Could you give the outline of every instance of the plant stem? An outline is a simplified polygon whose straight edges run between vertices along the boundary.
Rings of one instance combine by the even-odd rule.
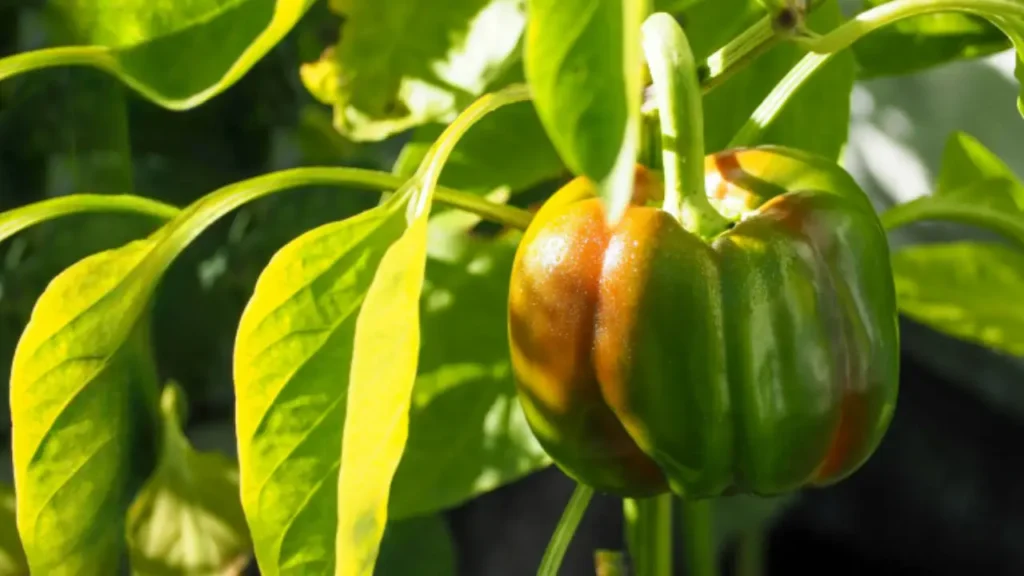
[[[703,72],[701,86],[704,93],[708,93],[722,84],[729,78],[752,61],[795,33],[800,31],[801,22],[798,18],[790,22],[790,27],[782,27],[781,23],[775,18],[779,15],[769,15],[759,20],[730,41],[724,46],[709,56],[701,67]],[[812,0],[806,12],[811,13],[823,4],[823,0]]]
[[[0,242],[31,226],[52,219],[73,214],[105,212],[124,213],[131,213],[154,218],[163,222],[172,218],[180,211],[176,207],[157,201],[138,196],[124,194],[114,195],[90,194],[77,194],[47,199],[5,212],[0,213]]]
[[[779,43],[779,34],[773,25],[771,17],[764,17],[707,58],[702,68],[705,73],[701,84],[702,92],[708,93],[724,83],[728,79],[747,64],[766,52]]]
[[[481,96],[462,112],[443,132],[430,149],[413,178],[419,178],[425,185],[412,203],[416,214],[427,208],[435,193],[440,174],[448,158],[458,142],[467,131],[486,114],[506,105],[530,100],[530,92],[526,85],[518,84],[509,86],[499,91]]]
[[[584,484],[578,483],[566,507],[547,548],[538,571],[538,576],[557,576],[564,556],[586,509],[594,493],[594,489]]]
[[[804,84],[808,80],[832,58],[833,54],[816,54],[812,53],[804,56],[773,89],[752,114],[745,123],[730,141],[726,148],[735,148],[754,145],[763,132],[778,116],[792,97]]]
[[[793,40],[812,52],[823,53],[833,53],[845,49],[864,36],[882,27],[900,20],[917,16],[941,12],[962,12],[990,18],[1016,17],[1024,19],[1024,4],[1016,0],[894,0],[861,13],[823,36],[798,37]]]
[[[672,494],[664,494],[653,498],[639,499],[625,499],[623,506],[626,529],[626,537],[632,558],[635,576],[671,576],[673,571],[672,538]]]
[[[643,46],[651,76],[659,112],[665,188],[663,209],[674,217],[689,231],[707,238],[726,227],[727,221],[711,205],[706,195],[704,184],[704,133],[701,89],[698,82],[696,64],[688,41],[681,27],[672,17],[664,13],[656,13],[649,17],[643,25]]]
[[[718,572],[717,553],[712,524],[712,500],[682,500],[682,513],[684,521],[684,556],[688,576],[717,576]]]
[[[945,203],[938,201],[936,197],[926,197],[893,206],[881,214],[880,219],[885,229],[889,231],[908,224],[921,221],[943,221],[974,226],[995,232],[1008,239],[1024,247],[1024,227],[1019,218],[1011,214],[1004,213],[987,206],[960,201]]]

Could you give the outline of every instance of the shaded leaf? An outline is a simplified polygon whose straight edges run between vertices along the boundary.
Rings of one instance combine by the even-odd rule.
[[[1000,244],[959,242],[943,244],[911,246],[894,252],[892,261],[900,310],[909,317],[949,335],[978,343],[1009,354],[1024,355],[1024,311],[1019,304],[1020,296],[1024,291],[1024,253]]]
[[[226,576],[239,574],[248,562],[251,548],[247,528],[239,499],[237,468],[230,460],[218,453],[203,453],[195,451],[181,429],[179,412],[184,399],[176,385],[172,383],[164,388],[161,399],[163,445],[157,470],[143,487],[128,512],[127,539],[133,573],[147,576],[208,574]]]
[[[854,58],[847,50],[836,56],[801,87],[756,144],[776,144],[803,149],[829,158],[838,159],[847,139],[850,114],[850,99],[855,77]],[[773,48],[705,97],[705,124],[706,146],[709,153],[722,150],[771,90],[806,53],[796,45],[784,43]],[[705,58],[729,39],[763,16],[763,8],[754,0],[718,0],[699,4],[685,14],[684,24],[698,58]],[[843,22],[838,3],[829,1],[823,4],[808,17],[808,25],[814,30],[828,30]]]
[[[69,0],[57,0],[46,5],[75,45],[24,53],[0,60],[0,79],[28,70],[67,65],[86,65],[106,70],[152,101],[171,109],[191,108],[208,100],[232,85],[289,32],[311,4],[313,0],[195,0],[173,3],[156,3],[145,0],[126,0],[115,4]]]
[[[863,78],[909,74],[957,60],[976,58],[992,54],[1009,48],[1011,44],[1000,30],[982,17],[960,13],[936,13],[902,20],[873,32],[854,44],[853,49],[857,59],[859,75]],[[863,10],[869,9],[887,3],[892,0],[863,0]]]
[[[0,486],[0,576],[25,576],[29,574],[28,566],[17,529],[15,510],[15,495],[13,486],[3,482]]]
[[[518,59],[517,52],[525,21],[521,0],[455,0],[438,4],[427,0],[408,0],[390,3],[385,11],[372,0],[350,0],[345,7],[346,18],[338,46],[326,52],[321,61],[303,66],[303,80],[318,99],[334,106],[336,127],[346,136],[359,141],[380,140],[413,127],[434,122],[449,123],[457,113],[486,91],[493,81]]]
[[[452,535],[444,518],[439,515],[428,515],[389,523],[381,543],[380,557],[374,572],[375,576],[407,576],[411,574],[421,574],[433,576],[448,576],[456,574],[456,559]]]

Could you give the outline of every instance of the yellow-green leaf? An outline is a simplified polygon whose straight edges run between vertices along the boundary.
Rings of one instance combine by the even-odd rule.
[[[357,321],[348,397],[349,410],[343,436],[338,491],[338,526],[336,548],[336,575],[359,576],[372,575],[387,519],[388,498],[393,477],[403,453],[408,435],[409,411],[419,352],[419,299],[423,284],[426,256],[428,210],[423,210],[385,255],[370,287]]]
[[[11,380],[12,444],[19,530],[33,574],[75,574],[92,571],[113,571],[119,563],[123,542],[124,515],[134,490],[154,465],[156,372],[150,354],[148,328],[144,315],[147,285],[136,274],[140,263],[150,252],[150,241],[140,241],[81,260],[57,277],[40,298],[15,353]]]
[[[400,203],[391,202],[346,220],[322,226],[295,239],[276,254],[261,275],[240,322],[234,356],[234,371],[242,498],[261,572],[269,576],[285,573],[330,573],[334,566],[334,539],[337,523],[337,487],[356,319],[383,255],[406,227]]]
[[[15,354],[11,387],[14,465],[19,527],[32,571],[50,574],[76,574],[84,567],[104,571],[116,570],[124,549],[124,516],[136,489],[152,467],[153,440],[144,428],[156,426],[156,384],[149,343],[148,310],[159,280],[176,257],[211,223],[244,203],[280,190],[300,186],[361,183],[374,188],[393,180],[385,174],[342,168],[312,168],[283,171],[230,185],[201,198],[149,238],[82,260],[57,277],[39,300]]]

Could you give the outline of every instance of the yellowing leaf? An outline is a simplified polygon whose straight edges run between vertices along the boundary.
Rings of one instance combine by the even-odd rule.
[[[344,431],[338,488],[339,492],[336,576],[372,575],[386,523],[389,491],[408,436],[409,411],[419,352],[419,299],[423,284],[426,255],[428,210],[424,210],[386,253],[375,276],[357,320],[348,401],[350,408]]]

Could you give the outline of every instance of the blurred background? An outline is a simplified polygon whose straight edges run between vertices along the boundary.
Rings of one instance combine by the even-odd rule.
[[[740,549],[745,555],[762,543],[766,574],[817,573],[844,574],[1024,574],[1024,406],[1022,362],[940,334],[904,319],[901,394],[895,420],[879,451],[858,474],[833,488],[807,491],[782,501],[726,500],[719,509],[723,564],[732,570]],[[377,144],[353,144],[333,130],[330,110],[313,99],[298,78],[295,63],[313,61],[337,35],[337,24],[319,7],[237,85],[202,107],[185,113],[169,112],[136,97],[105,75],[88,70],[55,69],[0,84],[0,211],[71,192],[134,193],[182,206],[226,183],[298,165],[350,165],[390,171],[407,139],[399,136]],[[277,248],[304,231],[370,207],[377,201],[372,195],[310,190],[257,201],[217,224],[189,249],[164,280],[157,303],[154,331],[160,371],[182,383],[192,401],[188,432],[198,448],[235,453],[231,361],[235,327],[259,273]],[[880,209],[930,192],[947,137],[955,130],[971,133],[1024,177],[1024,125],[1015,107],[1012,54],[1002,54],[907,76],[860,82],[855,89],[846,166],[870,193]],[[445,513],[459,575],[527,575],[534,570],[573,486],[561,473],[550,467]],[[0,382],[8,382],[11,355],[36,298],[55,274],[82,257],[145,234],[148,224],[126,216],[71,217],[35,228],[0,246]],[[595,548],[622,548],[621,508],[616,499],[596,498],[569,551],[564,574],[593,574],[591,556]],[[40,2],[0,0],[0,57],[38,47],[46,42]],[[895,243],[943,237],[942,227],[916,227],[892,238]],[[0,395],[0,445],[8,449],[7,391]],[[129,178],[119,151],[128,145],[132,155]],[[762,530],[750,530],[752,517],[767,519]],[[10,469],[3,469],[0,480],[10,483]],[[0,461],[9,468],[9,452]]]

